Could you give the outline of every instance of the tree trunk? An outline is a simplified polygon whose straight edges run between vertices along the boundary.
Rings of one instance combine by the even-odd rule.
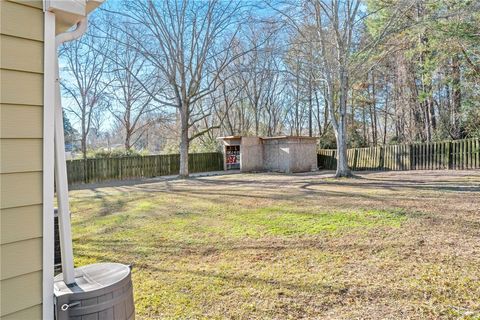
[[[255,110],[254,118],[255,122],[255,136],[258,136],[259,134],[259,116],[258,105],[256,105]]]
[[[88,183],[87,178],[87,153],[86,138],[85,134],[82,134],[81,145],[82,154],[83,160],[83,181],[84,183]]]
[[[310,73],[309,78],[309,113],[308,117],[309,133],[309,137],[313,137],[313,119],[312,121],[313,113],[313,106],[312,87],[312,77]]]
[[[346,129],[344,124],[342,124],[342,121],[339,121],[339,127],[336,133],[337,153],[337,163],[336,176],[337,178],[342,177],[351,177],[351,172],[348,166],[347,150],[346,135]]]
[[[375,76],[373,72],[372,73],[372,90],[371,94],[370,115],[371,120],[372,138],[372,143],[375,147],[377,144],[378,137],[377,130],[377,121],[376,100],[376,89]]]
[[[82,156],[84,160],[84,162],[86,162],[87,154],[87,134],[88,136],[86,125],[86,117],[85,112],[82,113],[81,124],[81,135],[82,133],[81,140],[81,146]],[[82,109],[85,110],[85,107]]]
[[[430,123],[432,131],[432,134],[434,134],[436,130],[437,126],[436,116],[435,111],[435,105],[434,98],[431,96],[428,100],[429,105],[430,119]]]
[[[350,170],[348,166],[347,151],[347,134],[346,130],[347,124],[346,114],[347,106],[348,84],[348,79],[344,68],[340,67],[340,89],[339,104],[340,102],[339,111],[339,117],[337,125],[336,135],[337,149],[337,164],[336,177],[349,177],[352,175]]]
[[[457,55],[452,56],[452,70],[451,74],[452,80],[452,98],[451,123],[451,130],[450,128],[451,135],[455,140],[461,138],[460,132],[459,117],[461,106],[462,95],[461,86],[461,76],[460,65],[459,60]]]
[[[388,109],[387,111],[388,105],[388,91],[387,94],[385,96],[385,101],[384,118],[384,122],[383,141],[383,145],[386,145],[387,139],[387,134],[388,116]],[[397,114],[397,110],[396,110],[395,111],[395,114]],[[396,109],[396,106],[395,104],[395,110]],[[398,137],[398,132],[397,135]],[[397,126],[398,128],[398,125]]]
[[[189,138],[188,133],[188,121],[187,108],[182,106],[180,111],[181,121],[181,130],[180,153],[180,165],[179,176],[183,178],[187,178],[189,176],[188,165]]]
[[[87,158],[87,153],[86,138],[84,135],[81,140],[81,145],[82,157],[85,161]]]
[[[324,115],[323,130],[323,134],[325,134],[328,128],[329,116],[329,110],[330,110],[329,106],[329,102],[327,98],[327,93],[328,91],[325,87],[324,92],[324,105],[325,103],[324,111]]]
[[[131,132],[128,130],[126,130],[126,134],[124,146],[126,151],[130,151],[131,147],[131,142],[130,144],[131,138]]]
[[[367,107],[363,106],[362,111],[362,121],[363,139],[363,143],[367,144],[369,143],[367,135],[367,129],[366,112],[366,108]]]

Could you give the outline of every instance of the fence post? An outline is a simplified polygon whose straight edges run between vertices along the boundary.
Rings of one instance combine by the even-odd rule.
[[[454,169],[453,165],[454,163],[454,156],[453,152],[454,148],[454,145],[452,141],[449,141],[448,146],[447,144],[448,156],[448,168],[450,169]]]
[[[475,141],[475,154],[476,164],[475,168],[478,169],[480,169],[480,139],[478,138],[476,138]]]

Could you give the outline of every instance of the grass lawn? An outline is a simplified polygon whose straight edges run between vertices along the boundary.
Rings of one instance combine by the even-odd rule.
[[[336,180],[323,173],[289,175],[271,174],[243,174],[132,184],[127,186],[111,185],[85,186],[83,190],[71,191],[71,199],[76,265],[107,261],[132,263],[137,319],[432,319],[445,318],[480,319],[480,171],[416,171],[408,172],[364,173],[353,179]]]

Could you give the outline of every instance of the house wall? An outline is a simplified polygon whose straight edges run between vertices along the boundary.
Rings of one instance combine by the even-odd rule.
[[[43,190],[42,186],[43,128],[43,47],[44,17],[42,9],[42,1],[22,0],[0,0],[0,178],[0,316],[1,320],[22,319],[42,319],[42,258]]]

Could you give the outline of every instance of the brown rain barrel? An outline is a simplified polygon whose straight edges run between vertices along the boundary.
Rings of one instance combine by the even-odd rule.
[[[133,295],[130,266],[116,263],[99,263],[75,268],[75,284],[68,286],[63,282],[63,274],[57,275],[54,280],[55,308],[55,316],[56,320],[84,320],[88,319],[109,320],[131,320],[135,318]]]

